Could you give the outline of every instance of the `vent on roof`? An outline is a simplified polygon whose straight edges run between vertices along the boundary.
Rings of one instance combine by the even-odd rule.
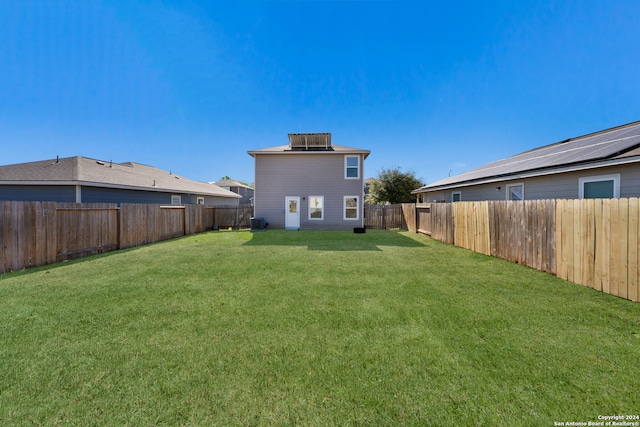
[[[291,150],[320,151],[332,150],[331,145],[331,133],[312,133],[308,134],[289,134],[290,146]]]

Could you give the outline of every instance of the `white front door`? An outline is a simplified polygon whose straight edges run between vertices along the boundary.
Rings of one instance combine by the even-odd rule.
[[[300,225],[300,198],[288,196],[289,197],[285,197],[285,229],[299,229]]]

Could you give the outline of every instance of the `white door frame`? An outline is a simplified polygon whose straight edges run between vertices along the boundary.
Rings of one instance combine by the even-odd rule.
[[[300,197],[296,196],[285,196],[285,229],[296,230],[300,228]],[[290,212],[292,207],[295,207],[296,212]],[[291,202],[295,202],[295,205],[291,205]]]

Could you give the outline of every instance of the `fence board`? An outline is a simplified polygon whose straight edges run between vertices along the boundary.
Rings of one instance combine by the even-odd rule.
[[[533,212],[537,207],[537,201],[525,201],[520,203],[523,207],[525,217],[524,244],[525,248],[524,253],[524,260],[521,264],[536,268],[537,256],[537,247],[536,243],[537,227],[537,216]]]
[[[615,224],[615,232],[612,231],[611,237],[612,251],[612,263],[611,267],[612,283],[615,282],[613,286],[617,291],[616,295],[626,299],[628,294],[627,287],[628,249],[628,199],[612,199],[612,207],[615,205],[614,209],[618,219],[612,225],[613,228]],[[616,253],[613,252],[614,248]]]
[[[556,254],[557,250],[556,245],[556,230],[557,226],[556,217],[556,200],[548,200],[549,206],[546,213],[546,228],[546,258],[547,260],[545,264],[549,273],[556,274],[557,270],[557,259]]]
[[[496,241],[496,251],[499,255],[500,258],[509,259],[509,254],[508,250],[509,244],[509,236],[507,232],[508,228],[508,221],[510,220],[506,201],[500,201],[493,204],[496,217],[496,230],[497,234]]]
[[[573,275],[574,269],[573,265],[574,245],[574,222],[572,210],[573,210],[573,200],[564,200],[563,203],[562,217],[563,215],[562,225],[563,253],[562,260],[564,267],[565,276],[563,278],[566,280],[573,280]]]
[[[34,249],[35,253],[34,265],[44,265],[54,263],[56,260],[57,237],[55,232],[56,214],[55,202],[35,202],[36,210],[38,214],[36,217],[35,229],[37,234],[36,245]]]
[[[616,200],[610,200],[610,248],[611,252],[610,261],[610,293],[613,295],[620,295],[620,284],[619,269],[621,265],[620,257],[622,256],[622,249],[616,244],[620,238],[619,234],[620,230],[620,220],[619,205]]]
[[[609,252],[606,247],[605,230],[606,222],[604,210],[604,201],[600,199],[595,199],[594,204],[595,243],[594,283],[594,288],[604,292],[608,292],[608,272]]]
[[[401,228],[404,228],[411,232],[417,232],[416,213],[416,205],[413,203],[404,203],[401,205],[402,211],[402,215],[404,222],[404,226]]]
[[[638,302],[639,268],[639,258],[640,252],[638,247],[640,230],[639,228],[640,220],[640,207],[638,197],[629,199],[628,244],[628,299]]]
[[[530,233],[534,233],[533,248],[534,252],[531,266],[537,270],[546,271],[546,267],[544,264],[546,244],[547,216],[546,214],[549,203],[543,200],[537,200],[529,211],[529,215],[533,218],[533,230],[530,229]]]
[[[586,215],[583,209],[585,200],[576,199],[574,202],[574,208],[573,212],[574,218],[574,274],[573,274],[575,283],[585,285],[585,271],[584,267],[586,259]]]
[[[582,207],[585,214],[585,217],[583,221],[584,237],[584,253],[581,284],[596,289],[595,272],[595,245],[596,241],[595,230],[595,199],[587,199]]]

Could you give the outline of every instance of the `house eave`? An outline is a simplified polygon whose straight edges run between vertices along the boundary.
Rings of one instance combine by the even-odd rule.
[[[323,150],[314,151],[310,150],[292,150],[288,149],[279,151],[257,150],[252,150],[247,152],[250,156],[254,158],[258,155],[334,155],[357,154],[363,154],[365,160],[370,154],[370,150],[352,149],[334,149],[338,147],[336,147],[335,145],[333,151]]]

